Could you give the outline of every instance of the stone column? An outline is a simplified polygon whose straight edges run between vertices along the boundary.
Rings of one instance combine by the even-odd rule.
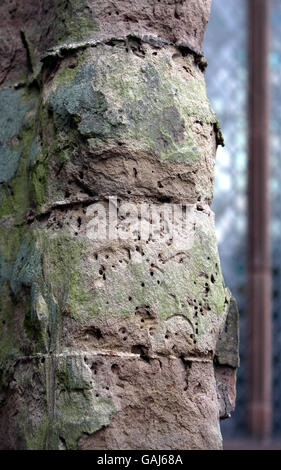
[[[270,220],[270,157],[269,140],[270,98],[269,71],[268,66],[270,31],[270,2],[263,0],[248,0],[249,28],[249,100],[248,104],[249,112],[249,143],[248,185],[249,229],[248,243],[249,249],[248,272],[248,342],[249,346],[248,363],[248,424],[250,435],[255,438],[269,438],[271,434],[272,411],[271,406],[272,361],[271,336],[272,323],[271,314],[272,293],[271,266]]]
[[[1,315],[0,364],[1,375],[0,448],[23,449],[220,449],[222,444],[218,414],[226,418],[233,407],[237,358],[237,314],[230,292],[225,288],[220,267],[212,210],[215,156],[217,145],[223,143],[218,121],[207,100],[204,78],[205,60],[200,49],[209,14],[210,0],[109,2],[88,0],[51,1],[46,5],[16,1],[2,4],[3,37],[1,89],[0,225]],[[229,329],[225,321],[230,310]],[[214,359],[218,378],[216,387]]]

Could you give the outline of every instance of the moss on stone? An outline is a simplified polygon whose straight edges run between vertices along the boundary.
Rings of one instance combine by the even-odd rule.
[[[87,4],[86,0],[58,0],[55,5],[55,11],[53,24],[54,38],[54,45],[88,39],[96,31],[98,31],[98,27],[95,23],[90,9]]]
[[[63,311],[67,310],[72,317],[76,318],[81,308],[89,308],[92,297],[83,284],[83,270],[81,270],[82,259],[85,254],[85,246],[82,241],[74,240],[71,236],[64,233],[52,238],[43,236],[41,243],[41,247],[44,253],[44,263],[47,269],[50,288],[58,304],[59,308]]]
[[[109,46],[101,45],[94,48],[85,56],[85,60],[70,72],[62,68],[55,79],[48,101],[54,112],[54,118],[58,126],[66,130],[70,127],[71,120],[75,122],[81,134],[90,138],[109,139],[125,142],[135,148],[151,151],[163,160],[185,161],[192,164],[201,160],[201,152],[190,128],[195,118],[214,125],[218,120],[210,107],[206,94],[204,80],[199,78],[186,80],[179,73],[176,77],[171,71],[174,65],[172,59],[159,53],[157,60],[148,58],[144,64],[134,53],[124,54],[124,45],[113,49]]]
[[[2,177],[2,189],[0,193],[0,217],[6,217],[11,215],[19,221],[23,218],[30,204],[30,195],[28,167],[35,158],[39,151],[36,138],[36,128],[35,123],[38,98],[38,92],[29,88],[16,90],[9,89],[0,91],[0,101],[4,110],[1,118],[7,120],[0,125],[4,132],[1,141],[3,146],[0,159],[0,170]],[[1,169],[1,162],[2,160],[3,172]]]

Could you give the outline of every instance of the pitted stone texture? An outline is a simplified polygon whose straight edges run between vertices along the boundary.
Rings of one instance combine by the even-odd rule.
[[[1,364],[0,369],[4,388],[0,396],[1,403],[0,424],[7,432],[0,434],[1,449],[76,449],[131,449],[221,449],[221,436],[219,427],[216,391],[212,361],[190,361],[170,356],[153,358],[144,357],[137,351],[131,354],[102,351],[94,353],[67,354],[10,359],[10,366]]]
[[[146,448],[178,448],[179,444],[184,448],[219,448],[221,444],[219,428],[213,362],[216,340],[223,327],[228,307],[228,294],[224,287],[219,264],[212,212],[193,205],[186,208],[185,224],[175,225],[174,244],[169,238],[166,243],[151,239],[133,241],[116,241],[106,244],[93,240],[92,219],[95,209],[91,206],[83,210],[78,208],[53,214],[54,219],[38,222],[20,248],[12,271],[5,280],[19,299],[21,292],[29,287],[30,301],[19,309],[18,331],[14,340],[15,351],[7,349],[7,354],[16,357],[24,353],[23,330],[33,335],[33,352],[61,351],[50,356],[38,354],[37,363],[40,369],[40,386],[27,400],[23,399],[33,386],[33,372],[36,365],[20,366],[13,380],[13,370],[6,374],[3,392],[4,408],[8,414],[12,413],[9,388],[12,383],[17,392],[12,398],[23,418],[24,429],[18,428],[17,418],[11,420],[14,431],[8,434],[6,446],[18,448],[76,448],[79,438],[84,446],[83,433],[91,435],[85,446],[100,446],[100,436],[104,436],[106,446],[130,448],[138,448],[139,442]],[[124,432],[134,413],[139,431],[132,427],[128,437]],[[42,393],[41,409],[34,405],[33,398]],[[125,371],[118,384],[114,382],[118,369]],[[149,433],[145,416],[151,418],[154,424]],[[116,440],[117,428],[124,429],[123,436]],[[152,389],[155,399],[152,403],[146,401]],[[119,217],[118,226],[126,225],[126,219]],[[135,441],[138,432],[143,432],[143,439]],[[108,431],[98,432],[103,425]],[[149,225],[149,216],[145,215],[145,222]],[[125,389],[119,393],[124,379]],[[4,303],[3,316],[8,307]],[[10,325],[6,325],[8,338]],[[17,441],[10,436],[19,436]],[[31,362],[27,358],[22,364]]]
[[[151,34],[175,43],[180,42],[186,42],[197,49],[201,49],[204,33],[209,17],[211,0],[186,0],[182,1],[174,0],[145,0],[141,2],[134,0],[123,0],[116,2],[99,0],[97,1],[89,0],[84,4],[88,11],[88,17],[92,19],[95,29],[90,36],[101,40],[109,35],[118,36],[132,32],[144,34]]]
[[[1,99],[7,109],[3,133],[4,157],[10,153],[10,166],[0,163],[4,170],[2,180],[0,259],[0,401],[0,444],[3,448],[52,449],[96,448],[207,449],[222,448],[213,361],[217,340],[222,331],[228,310],[230,294],[224,286],[219,263],[213,216],[209,208],[213,195],[215,149],[221,138],[216,117],[207,100],[200,56],[193,49],[200,49],[204,28],[209,12],[210,1],[110,2],[79,0],[39,2],[2,1],[3,72],[0,82],[6,85],[12,80],[21,80],[13,89],[1,91]],[[138,207],[171,203],[185,204],[186,224],[175,225],[177,240],[159,238],[159,231],[144,239],[137,231],[138,215],[132,222],[135,237],[95,240],[93,232],[96,202],[106,209],[107,197],[117,195],[118,215],[115,223],[120,235],[127,230],[127,215],[123,203],[133,202]],[[217,384],[222,413],[225,400],[226,376]],[[39,57],[43,49],[62,45],[57,50],[47,52],[40,70]],[[151,224],[149,212],[142,215],[147,230]]]
[[[138,1],[119,0],[119,2],[86,0],[49,0],[45,2],[41,2],[14,0],[2,0],[0,8],[0,21],[1,37],[0,54],[1,62],[0,85],[5,81],[24,80],[27,75],[38,71],[40,67],[40,54],[47,49],[65,43],[71,43],[90,39],[103,40],[118,36],[125,36],[130,33],[152,35],[173,43],[187,43],[196,50],[201,50],[204,32],[208,20],[211,0],[190,0],[182,1],[170,0],[152,1],[148,0]]]
[[[49,267],[45,279],[63,316],[61,322],[63,331],[60,342],[62,348],[86,349],[97,348],[131,351],[134,346],[141,345],[146,349],[148,354],[164,354],[189,355],[213,358],[217,339],[223,327],[228,308],[229,294],[224,288],[217,250],[213,216],[210,210],[198,210],[196,205],[187,207],[175,206],[179,212],[178,224],[174,226],[173,236],[157,233],[142,239],[150,227],[150,212],[143,214],[142,222],[144,230],[139,232],[137,228],[139,221],[138,212],[134,215],[131,207],[131,238],[121,241],[117,239],[129,223],[122,214],[122,206],[119,207],[119,215],[114,223],[119,230],[113,240],[94,240],[97,209],[105,206],[99,204],[90,206],[82,213],[78,210],[63,211],[62,217],[57,213],[42,225],[38,235],[38,246],[42,255],[44,265]]]
[[[192,55],[183,58],[174,47],[169,47],[156,51],[149,45],[143,45],[144,57],[138,57],[131,48],[126,51],[125,45],[114,46],[100,45],[81,54],[78,60],[65,60],[45,89],[44,100],[43,129],[47,151],[50,156],[49,164],[54,174],[48,189],[48,203],[54,202],[54,198],[62,200],[74,193],[102,197],[114,194],[128,198],[140,197],[169,198],[174,201],[186,200],[192,202],[202,199],[211,202],[213,195],[214,170],[217,141],[217,119],[207,99],[203,74],[195,63]]]
[[[109,426],[91,435],[82,437],[79,442],[79,449],[145,449],[149,450],[166,449],[216,449],[221,448],[221,436],[218,423],[217,401],[212,363],[189,362],[182,359],[163,357],[147,360],[141,357],[137,359],[133,357],[104,357],[88,358],[89,365],[94,369],[94,381],[99,392],[103,396],[111,397],[116,406],[116,413]]]

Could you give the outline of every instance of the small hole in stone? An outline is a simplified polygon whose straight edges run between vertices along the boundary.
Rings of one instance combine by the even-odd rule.
[[[132,301],[132,297],[130,295],[128,298],[129,301]]]
[[[116,374],[117,373],[118,373],[119,368],[117,364],[113,364],[111,367],[112,372]]]
[[[123,337],[123,341],[126,341],[127,339],[127,337]]]
[[[146,285],[142,282],[141,285],[143,287]]]
[[[43,356],[41,359],[41,363],[44,363],[45,362],[45,358]]]

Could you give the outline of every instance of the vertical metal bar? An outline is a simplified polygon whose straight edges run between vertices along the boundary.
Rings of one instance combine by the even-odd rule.
[[[248,182],[249,236],[249,259],[248,266],[249,272],[248,335],[249,355],[249,383],[249,407],[248,420],[250,434],[256,438],[265,438],[270,436],[271,430],[271,332],[271,267],[270,244],[270,208],[269,185],[270,170],[269,157],[269,76],[268,69],[270,0],[248,0],[249,24],[249,101],[248,105],[249,117],[249,149]]]

